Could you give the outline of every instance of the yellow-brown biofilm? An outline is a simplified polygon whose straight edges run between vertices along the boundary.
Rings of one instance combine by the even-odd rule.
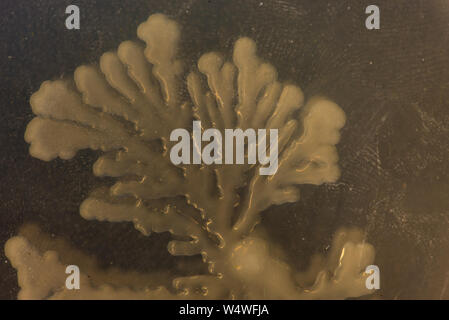
[[[88,282],[73,296],[66,289],[51,298],[116,298],[125,296],[149,298],[184,297],[231,298],[342,298],[358,296],[368,293],[363,280],[364,265],[359,264],[361,255],[367,257],[363,262],[369,263],[374,256],[371,245],[349,242],[337,248],[345,252],[331,277],[327,271],[317,273],[313,286],[307,290],[296,281],[293,271],[283,262],[271,255],[269,243],[252,234],[261,212],[272,205],[299,201],[298,185],[334,182],[339,178],[338,157],[335,146],[340,138],[339,131],[345,123],[345,114],[335,103],[323,98],[314,98],[305,103],[301,89],[293,85],[284,85],[279,82],[274,67],[258,58],[254,41],[243,37],[235,43],[232,61],[226,61],[218,53],[208,53],[199,58],[198,69],[184,76],[181,62],[176,58],[180,33],[178,25],[163,15],[155,14],[138,27],[138,35],[146,44],[145,49],[140,43],[128,41],[122,43],[116,52],[105,53],[100,59],[100,68],[82,65],[74,73],[76,91],[67,81],[45,81],[31,99],[32,109],[36,116],[27,127],[24,139],[31,144],[30,155],[46,161],[56,158],[71,159],[79,149],[88,148],[105,152],[94,164],[94,175],[114,177],[118,181],[109,189],[96,190],[81,205],[80,212],[84,218],[118,222],[131,220],[141,233],[168,231],[180,238],[167,244],[172,255],[202,255],[210,274],[174,279],[174,289],[145,290],[142,296],[130,292],[126,285],[115,291],[110,287],[96,287]],[[258,175],[259,165],[173,165],[169,159],[170,132],[177,128],[188,128],[194,119],[200,120],[204,130],[212,127],[222,131],[230,128],[279,129],[279,164],[277,172],[271,176]],[[52,251],[42,252],[23,236],[11,239],[6,246],[7,255],[19,271],[19,282],[22,288],[21,297],[31,297],[39,287],[47,286],[47,295],[61,287],[60,281],[45,278],[60,273],[63,264]],[[182,96],[184,81],[189,97]]]

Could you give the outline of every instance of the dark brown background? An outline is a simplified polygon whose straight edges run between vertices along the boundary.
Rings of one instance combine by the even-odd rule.
[[[32,116],[28,99],[44,80],[68,76],[81,64],[97,62],[103,52],[116,48],[121,41],[136,38],[136,27],[152,13],[161,12],[175,18],[182,27],[182,55],[192,66],[202,53],[212,50],[230,53],[234,40],[243,35],[255,38],[261,56],[277,67],[281,80],[294,82],[302,87],[306,95],[323,94],[337,102],[345,111],[348,119],[339,148],[342,177],[336,185],[304,188],[301,202],[269,209],[264,215],[264,223],[275,240],[285,247],[290,262],[300,268],[307,266],[311,252],[324,252],[334,231],[343,226],[357,226],[366,231],[368,240],[377,248],[376,263],[381,269],[381,298],[449,298],[449,288],[445,291],[449,278],[449,159],[449,2],[445,0],[413,0],[375,1],[381,10],[381,30],[369,31],[364,28],[365,9],[372,1],[359,0],[349,1],[299,0],[295,1],[209,0],[176,1],[144,0],[32,0],[0,0],[0,124],[0,248],[25,222],[36,222],[45,232],[66,237],[74,246],[98,257],[103,264],[144,271],[172,269],[176,261],[165,250],[168,234],[142,236],[128,224],[115,224],[84,221],[78,214],[78,205],[94,187],[105,182],[91,175],[91,166],[95,158],[92,152],[82,152],[72,161],[57,160],[47,163],[30,157],[22,135]],[[14,299],[18,291],[16,274],[0,249],[0,299]],[[81,29],[73,32],[65,28],[65,7],[76,3],[81,9]]]

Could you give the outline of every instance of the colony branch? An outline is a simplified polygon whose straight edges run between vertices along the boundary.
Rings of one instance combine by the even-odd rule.
[[[235,164],[244,164],[245,154],[245,137],[247,141],[247,158],[248,164],[256,164],[256,157],[261,165],[270,165],[267,167],[261,167],[258,172],[262,175],[272,175],[276,173],[278,166],[278,129],[270,129],[269,140],[269,154],[267,157],[267,134],[266,129],[258,129],[257,132],[253,129],[248,129],[244,131],[241,129],[225,129],[225,140],[224,142],[225,154],[224,164],[234,164],[234,149],[235,151]],[[193,121],[192,144],[192,148],[190,142],[190,135],[188,131],[182,128],[173,130],[170,135],[170,141],[180,141],[173,146],[170,152],[170,158],[173,164],[191,164],[191,149],[192,151],[192,164],[223,164],[223,140],[221,132],[218,129],[210,128],[201,133],[201,121]],[[202,149],[202,141],[210,142]],[[236,143],[234,146],[234,139]]]

